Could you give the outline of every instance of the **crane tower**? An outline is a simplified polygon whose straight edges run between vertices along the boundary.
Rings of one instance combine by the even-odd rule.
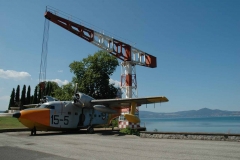
[[[132,98],[133,96],[137,97],[137,88],[136,69],[136,65],[152,68],[157,68],[157,61],[156,57],[149,54],[122,41],[116,39],[112,37],[99,32],[88,27],[81,22],[80,22],[72,16],[61,12],[61,11],[54,9],[48,7],[45,13],[45,18],[52,22],[69,31],[77,36],[108,52],[119,59],[122,60],[121,65],[121,88],[125,94],[125,98]],[[122,125],[124,128],[130,124]],[[120,122],[125,121],[120,118]],[[128,111],[121,111],[124,112],[130,112]]]

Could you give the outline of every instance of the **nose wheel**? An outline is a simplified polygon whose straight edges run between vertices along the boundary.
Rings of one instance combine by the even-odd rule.
[[[36,135],[36,128],[34,127],[31,131],[31,136]]]

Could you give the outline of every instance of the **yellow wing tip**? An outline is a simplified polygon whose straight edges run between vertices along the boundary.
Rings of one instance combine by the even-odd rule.
[[[165,97],[155,97],[157,98],[148,99],[149,102],[168,102],[169,100]]]

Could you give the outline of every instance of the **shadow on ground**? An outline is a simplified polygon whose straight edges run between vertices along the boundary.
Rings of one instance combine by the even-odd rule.
[[[35,135],[32,136],[49,136],[60,135],[64,135],[79,134],[79,135],[84,134],[90,134],[85,130],[81,130],[79,131],[51,131],[47,132],[43,131],[37,131],[37,134]],[[113,130],[114,131],[110,130],[97,130],[92,134],[96,134],[106,136],[124,136],[127,134],[121,133],[118,129],[117,131]],[[29,132],[29,136],[31,136],[30,134]]]

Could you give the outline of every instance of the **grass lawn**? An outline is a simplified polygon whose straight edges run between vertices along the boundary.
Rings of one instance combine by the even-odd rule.
[[[5,129],[20,128],[25,128],[25,126],[20,123],[17,118],[9,117],[0,117],[0,131],[1,129]]]

